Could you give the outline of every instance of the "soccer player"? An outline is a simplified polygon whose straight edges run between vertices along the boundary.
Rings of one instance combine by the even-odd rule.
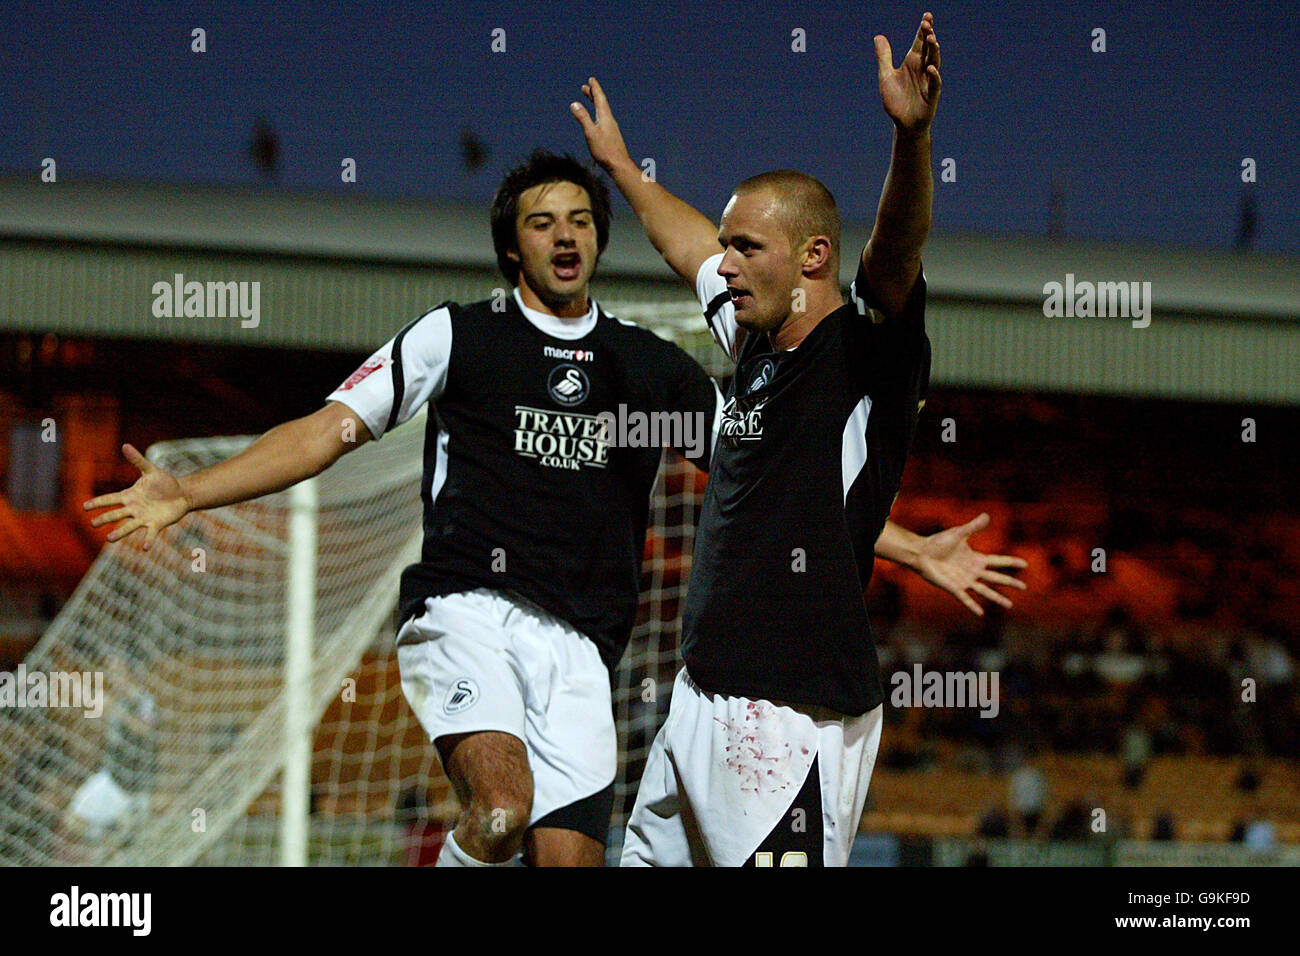
[[[682,659],[667,719],[652,748],[625,836],[623,865],[846,865],[880,741],[883,692],[864,597],[874,551],[916,567],[925,541],[887,523],[928,381],[930,353],[924,326],[925,281],[919,256],[931,222],[930,129],[940,89],[939,48],[930,14],[925,14],[901,69],[894,69],[887,39],[875,37],[882,101],[895,126],[893,154],[873,233],[861,257],[846,305],[839,286],[839,215],[829,190],[810,175],[784,169],[741,182],[723,212],[720,227],[639,173],[595,78],[584,87],[596,114],[572,104],[593,156],[611,175],[670,267],[695,288],[714,337],[737,363],[710,469],[683,618]],[[981,556],[967,571],[965,586],[987,599],[1009,603],[988,584],[1023,586],[991,567],[1024,563],[1017,559]]]
[[[588,294],[588,283],[608,240],[609,194],[604,182],[573,158],[537,151],[505,177],[491,208],[491,228],[498,264],[514,293],[466,305],[443,303],[411,322],[329,395],[322,410],[274,428],[231,459],[178,479],[163,472],[128,444],[122,452],[143,474],[129,490],[87,501],[86,508],[112,508],[93,523],[122,522],[109,541],[140,533],[146,549],[160,531],[192,510],[217,507],[281,490],[324,470],[342,455],[388,432],[430,402],[422,489],[425,537],[421,561],[403,572],[398,650],[404,694],[432,740],[464,810],[439,859],[438,866],[508,864],[520,851],[534,865],[601,865],[610,822],[617,753],[609,675],[624,651],[633,627],[648,507],[663,447],[619,447],[599,413],[675,414],[674,448],[705,468],[722,401],[714,382],[678,347],[604,312]]]

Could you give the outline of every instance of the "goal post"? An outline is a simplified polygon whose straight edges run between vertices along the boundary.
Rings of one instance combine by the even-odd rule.
[[[309,719],[311,666],[315,631],[318,490],[315,478],[298,483],[290,491],[289,557],[286,626],[285,690],[283,702],[285,734],[281,822],[281,865],[304,866],[307,862],[307,833],[310,804],[310,774],[313,720]]]

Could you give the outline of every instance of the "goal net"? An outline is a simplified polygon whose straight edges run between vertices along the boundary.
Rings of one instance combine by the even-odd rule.
[[[306,806],[305,858],[312,864],[410,865],[431,863],[459,810],[433,750],[402,695],[393,639],[399,573],[420,554],[423,414],[384,438],[344,457],[314,481],[313,537],[303,538],[292,516],[305,500],[293,490],[242,504],[190,515],[143,552],[129,543],[105,547],[74,594],[8,684],[14,703],[0,708],[0,863],[10,865],[89,863],[104,865],[274,864],[282,861],[286,817],[294,806]],[[656,484],[650,514],[638,616],[630,647],[616,675],[614,701],[621,751],[609,855],[614,858],[650,743],[665,715],[676,669],[680,613],[704,478],[691,464],[668,454]],[[723,364],[689,307],[634,303],[612,310],[677,341],[715,374]],[[160,443],[149,450],[150,459],[172,473],[185,474],[229,457],[251,439],[225,438]],[[290,674],[293,579],[302,572],[305,551],[315,574],[308,599],[314,631],[306,680],[294,686]],[[311,748],[300,748],[305,788],[284,771],[296,750],[291,727],[306,718]]]

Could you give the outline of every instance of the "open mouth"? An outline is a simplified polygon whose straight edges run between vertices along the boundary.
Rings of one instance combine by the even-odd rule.
[[[570,281],[579,277],[581,270],[581,255],[576,252],[561,252],[552,257],[552,266],[556,277],[563,281]]]
[[[753,304],[753,300],[752,294],[747,289],[732,287],[729,286],[727,290],[730,295],[733,307],[739,308]]]

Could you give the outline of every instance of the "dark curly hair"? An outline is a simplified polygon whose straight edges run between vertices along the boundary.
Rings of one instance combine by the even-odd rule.
[[[516,225],[519,195],[532,187],[548,183],[569,182],[585,189],[591,199],[594,223],[596,227],[598,254],[603,253],[608,241],[611,210],[609,189],[604,180],[596,171],[582,164],[568,153],[558,154],[542,149],[536,149],[525,160],[507,173],[496,193],[491,208],[491,231],[499,269],[512,286],[517,284],[520,266],[507,255],[510,250],[518,251]]]

